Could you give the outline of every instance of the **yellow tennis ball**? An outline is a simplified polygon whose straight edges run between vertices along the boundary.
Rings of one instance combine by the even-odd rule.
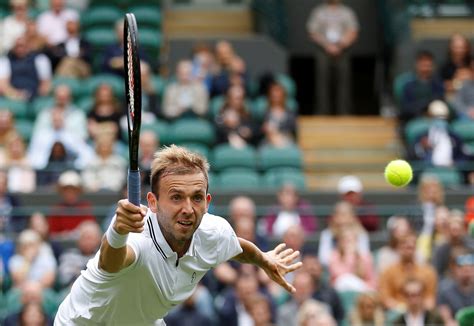
[[[409,163],[404,160],[393,160],[386,166],[384,175],[387,182],[396,187],[403,187],[410,183],[413,176],[413,172],[411,167]]]

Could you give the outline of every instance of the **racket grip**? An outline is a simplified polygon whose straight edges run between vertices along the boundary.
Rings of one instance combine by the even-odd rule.
[[[138,170],[134,170],[136,171],[129,170],[128,173],[128,198],[131,203],[139,207],[140,207],[141,197],[140,175],[140,171]]]

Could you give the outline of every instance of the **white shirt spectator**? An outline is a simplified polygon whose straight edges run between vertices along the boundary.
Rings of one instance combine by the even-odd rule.
[[[26,26],[25,22],[17,19],[14,15],[11,15],[6,17],[2,23],[0,23],[0,53],[4,54],[5,53],[12,49],[17,38],[24,34],[26,30]]]
[[[88,137],[87,124],[87,120],[85,115],[83,111],[73,105],[69,105],[64,112],[64,129],[70,133],[83,140],[86,140]],[[42,137],[43,133],[53,130],[52,123],[52,109],[45,109],[37,116],[34,127],[32,137],[31,139],[35,139],[37,137]]]
[[[67,39],[67,34],[66,25],[67,21],[72,20],[79,20],[79,15],[75,10],[69,9],[64,9],[57,14],[50,10],[43,13],[39,15],[37,22],[38,28],[39,33],[44,36],[47,40],[49,44],[56,45],[63,42]]]

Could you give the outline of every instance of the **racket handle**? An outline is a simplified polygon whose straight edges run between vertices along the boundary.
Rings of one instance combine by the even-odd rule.
[[[129,202],[130,202],[139,207],[140,207],[141,198],[141,194],[140,189],[141,191],[140,180],[140,173],[139,169],[134,171],[130,170],[128,172],[128,196]]]

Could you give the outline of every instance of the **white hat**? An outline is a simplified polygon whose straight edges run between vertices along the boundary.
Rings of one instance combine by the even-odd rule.
[[[82,183],[80,175],[76,172],[71,170],[72,171],[67,171],[61,174],[58,180],[58,184],[60,187],[64,187],[69,186],[79,188],[81,187]]]
[[[338,190],[339,194],[345,194],[349,192],[354,192],[358,193],[362,192],[363,188],[363,187],[362,183],[358,177],[352,175],[348,175],[341,178],[338,183]]]
[[[443,101],[439,100],[434,100],[429,104],[428,108],[428,112],[430,116],[434,117],[443,118],[447,118],[449,115],[449,108],[447,104]]]

